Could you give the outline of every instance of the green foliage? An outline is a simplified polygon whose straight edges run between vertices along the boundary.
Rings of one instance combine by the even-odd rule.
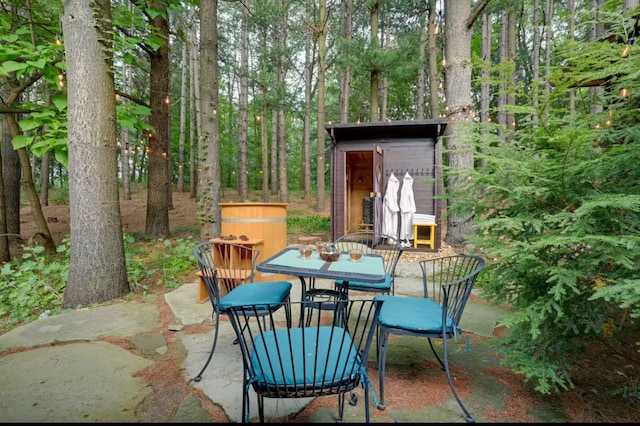
[[[300,234],[323,233],[329,232],[331,229],[331,218],[318,215],[310,215],[312,216],[300,217],[295,216],[287,218],[287,232],[290,234]]]
[[[186,239],[178,239],[174,241],[169,239],[163,240],[159,240],[157,245],[158,253],[154,263],[160,273],[157,283],[169,288],[174,288],[183,283],[182,277],[197,268],[197,264],[193,255],[192,251],[195,244],[191,236]]]
[[[637,94],[620,99],[619,85],[638,86],[639,55],[621,58],[616,51],[595,43],[593,50],[608,50],[611,54],[600,56],[583,46],[591,61],[599,60],[606,63],[590,63],[585,77],[565,76],[568,81],[615,75],[615,83],[603,97],[604,113],[595,114],[586,110],[571,114],[564,104],[567,94],[567,87],[558,86],[549,101],[551,114],[542,121],[519,120],[520,125],[511,141],[505,142],[487,137],[494,129],[483,129],[477,147],[479,166],[465,191],[465,202],[456,207],[476,214],[479,233],[469,239],[491,260],[484,271],[483,291],[492,300],[512,306],[515,312],[503,318],[502,323],[511,333],[495,342],[504,362],[532,383],[537,391],[545,394],[573,388],[572,372],[584,351],[584,345],[593,340],[603,340],[611,344],[638,327],[636,319],[640,316],[640,170],[640,122],[637,115],[640,99]],[[577,89],[576,98],[588,97],[588,89]],[[570,49],[573,64],[581,60],[575,49]],[[627,58],[624,66],[617,63]]]
[[[46,255],[42,246],[25,247],[21,260],[2,264],[0,284],[0,330],[4,330],[23,322],[33,321],[39,317],[61,312],[63,298],[69,267],[70,241],[66,239],[60,245],[56,256]],[[197,265],[192,253],[194,243],[192,238],[169,240],[159,240],[153,245],[148,247],[138,242],[132,236],[124,235],[128,278],[132,291],[145,294],[149,289],[149,282],[169,288],[174,288],[183,282],[184,276],[196,269]]]
[[[26,321],[31,321],[41,316],[46,316],[60,311],[69,267],[69,249],[68,240],[59,245],[57,250],[59,255],[54,256],[46,255],[42,246],[30,247],[25,247],[20,263],[11,262],[2,264],[0,284],[0,329],[4,329]]]

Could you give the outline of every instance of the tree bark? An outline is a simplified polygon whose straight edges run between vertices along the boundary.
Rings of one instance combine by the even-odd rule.
[[[180,109],[179,125],[180,127],[179,135],[178,158],[178,175],[177,190],[180,192],[184,192],[184,172],[186,121],[187,87],[187,72],[188,68],[187,51],[187,46],[184,42],[182,46],[181,67],[181,86]]]
[[[248,77],[249,69],[249,65],[248,61],[249,57],[249,13],[248,6],[240,3],[242,11],[241,30],[240,69],[239,99],[238,128],[238,188],[241,201],[248,200],[248,168],[247,164],[248,158],[248,89],[249,81]]]
[[[351,93],[351,84],[352,80],[351,73],[351,68],[349,64],[350,55],[348,48],[346,52],[341,52],[340,55],[346,58],[347,65],[340,72],[340,93],[339,97],[340,111],[340,123],[346,123],[349,121],[349,102]],[[341,35],[349,44],[352,40],[353,36],[353,0],[342,0],[342,11],[341,20],[342,28]]]
[[[420,15],[418,58],[417,96],[416,113],[416,119],[420,120],[425,118],[425,114],[426,74],[426,61],[427,45],[431,20],[427,16],[428,12],[430,16],[430,8],[427,8]],[[431,0],[429,3],[429,7],[433,4],[435,4],[435,0]]]
[[[479,16],[477,8],[471,13],[470,0],[450,0],[445,3],[445,17],[446,27],[445,34],[446,56],[445,76],[446,80],[445,89],[448,109],[447,113],[448,119],[445,141],[448,152],[446,159],[447,170],[446,174],[448,194],[453,196],[449,199],[447,233],[446,241],[453,246],[461,245],[468,236],[475,232],[475,225],[472,214],[455,210],[457,196],[471,196],[461,193],[469,176],[468,170],[472,170],[474,166],[474,157],[471,143],[473,132],[469,122],[472,118],[471,81],[471,40],[473,20],[471,16]],[[480,4],[486,5],[487,1]]]
[[[288,203],[288,182],[286,148],[286,95],[287,89],[286,85],[287,65],[288,60],[285,53],[287,50],[287,31],[288,21],[287,2],[280,0],[278,2],[278,9],[282,12],[280,24],[277,33],[277,39],[276,43],[279,49],[278,60],[277,78],[279,90],[277,115],[278,119],[277,139],[278,155],[279,201],[283,203]]]
[[[312,47],[314,36],[313,32],[309,29],[306,30],[304,39],[305,49],[304,86],[305,106],[303,124],[303,140],[301,158],[302,165],[301,169],[302,173],[302,184],[305,198],[311,197],[311,175],[310,130],[312,115],[311,108],[314,55]],[[311,2],[307,2],[305,6],[305,18],[308,22],[312,22],[313,16],[313,8]],[[341,71],[340,78],[340,83],[342,88],[343,80],[342,82],[343,74]],[[340,98],[342,103],[342,92]]]
[[[56,245],[52,237],[44,215],[40,201],[39,195],[36,190],[32,172],[31,164],[28,153],[24,147],[16,150],[20,164],[20,168],[22,171],[20,182],[20,186],[27,192],[32,210],[32,217],[36,225],[37,231],[35,235],[29,239],[41,241],[46,252],[52,254],[56,252]],[[19,127],[13,114],[7,114],[6,118],[12,137],[19,135]]]
[[[326,131],[324,127],[325,123],[325,85],[326,59],[327,14],[326,0],[320,0],[317,32],[318,54],[317,95],[317,169],[316,174],[317,180],[316,211],[320,212],[325,210],[325,137]]]
[[[370,121],[373,122],[379,121],[380,117],[379,108],[379,72],[378,65],[373,61],[371,65],[370,76]],[[370,22],[371,26],[370,33],[370,41],[371,57],[375,57],[375,51],[379,49],[378,29],[379,27],[379,1],[375,0],[371,6],[370,15]]]
[[[218,105],[218,41],[217,14],[218,0],[202,0],[200,11],[200,69],[202,77],[200,83],[202,122],[201,150],[199,180],[201,213],[202,219],[201,238],[205,239],[220,236],[220,208],[219,204],[221,200],[220,159],[220,147]]]
[[[190,41],[190,47],[189,51],[190,61],[190,71],[191,75],[190,84],[190,105],[191,109],[190,118],[190,174],[191,178],[190,187],[190,198],[197,198],[198,192],[199,167],[196,163],[196,151],[202,147],[197,141],[202,133],[202,123],[200,96],[199,69],[198,56],[197,58],[198,46],[197,27],[193,23],[191,18]],[[198,150],[198,159],[202,153]]]
[[[106,301],[121,297],[129,292],[118,190],[115,91],[112,69],[112,45],[111,6],[109,0],[98,0],[93,3],[82,0],[66,0],[63,23],[67,64],[68,100],[69,197],[70,211],[70,267],[64,297],[63,307],[72,308]]]
[[[430,108],[431,118],[439,118],[441,113],[440,108],[439,83],[440,75],[438,71],[438,50],[440,35],[440,22],[437,22],[436,0],[429,0],[428,42],[429,68],[429,81],[430,103]]]
[[[145,235],[155,238],[166,238],[170,237],[169,218],[169,200],[170,180],[168,166],[170,146],[169,141],[169,80],[170,76],[169,39],[169,21],[161,13],[152,18],[150,23],[155,36],[164,41],[157,50],[150,53],[150,101],[151,111],[150,122],[154,130],[149,136],[148,149],[149,162],[148,173],[148,188]],[[150,2],[152,6],[166,12],[166,0]]]
[[[17,152],[13,148],[11,141],[13,136],[7,119],[8,115],[3,115],[3,138],[2,147],[3,153],[2,158],[4,186],[2,186],[5,199],[5,206],[7,226],[7,233],[15,235],[20,235],[21,231],[20,222],[20,185],[21,167]],[[7,97],[3,96],[4,100]]]
[[[2,153],[2,149],[0,149],[0,188],[3,190],[0,190],[0,263],[5,262],[9,262],[11,259],[9,247],[9,241],[7,233],[7,224],[6,207],[4,187],[3,169],[2,160],[3,156]]]

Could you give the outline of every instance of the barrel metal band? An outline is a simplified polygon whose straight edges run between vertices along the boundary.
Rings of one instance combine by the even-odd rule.
[[[229,218],[224,218],[220,220],[223,222],[246,223],[265,223],[270,222],[268,223],[277,222],[286,222],[286,218],[264,218],[260,219],[260,218],[251,219]]]

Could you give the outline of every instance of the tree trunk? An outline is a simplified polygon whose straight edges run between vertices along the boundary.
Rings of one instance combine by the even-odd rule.
[[[115,91],[112,70],[112,43],[111,6],[109,0],[100,0],[90,3],[83,0],[66,0],[63,21],[67,66],[68,96],[68,124],[70,233],[71,239],[70,266],[63,304],[65,308],[74,308],[119,298],[129,292],[118,190]]]
[[[351,92],[351,70],[348,59],[347,64],[340,72],[340,93],[339,97],[340,111],[340,123],[347,123],[349,120],[349,103]],[[352,40],[353,36],[353,0],[342,0],[342,15],[341,19],[342,27],[341,35],[349,44]],[[339,54],[347,59],[351,55],[348,50],[346,52],[342,52]]]
[[[271,148],[270,152],[271,158],[271,166],[269,171],[271,176],[271,195],[278,195],[278,126],[278,114],[277,109],[274,108],[271,112],[271,128],[270,132],[271,136]]]
[[[260,84],[262,102],[260,120],[261,150],[262,176],[262,199],[265,203],[269,201],[269,180],[270,174],[269,170],[271,169],[269,159],[268,116],[269,105],[268,104],[268,87],[266,83]],[[260,40],[261,48],[265,53],[267,50],[267,30],[263,28],[260,31]],[[268,65],[266,60],[261,60],[260,64],[261,78],[264,82],[267,78],[267,69]]]
[[[310,164],[311,160],[310,147],[310,130],[312,115],[311,111],[313,70],[314,56],[312,47],[314,35],[310,29],[305,30],[305,57],[304,80],[305,108],[304,112],[303,127],[302,164],[302,185],[304,192],[305,200],[311,196],[311,171]],[[313,16],[313,8],[311,2],[307,2],[305,8],[306,22],[312,22]],[[340,78],[340,84],[343,85],[342,78],[344,77],[341,71]],[[341,100],[342,103],[342,94],[340,94]]]
[[[436,9],[436,0],[429,0],[429,14],[428,37],[429,67],[429,80],[430,106],[431,118],[435,119],[440,117],[440,110],[439,81],[440,75],[438,71],[438,48],[441,31],[440,21],[438,23],[436,19],[438,12]]]
[[[388,71],[384,71],[386,72],[381,73],[380,96],[381,100],[380,107],[379,121],[387,121],[388,99],[388,85],[389,87]],[[387,11],[385,15],[385,22],[384,27],[381,34],[381,40],[383,40],[382,48],[385,52],[389,50],[389,47],[391,43],[390,38],[390,27],[391,23],[390,18],[391,14]]]
[[[220,208],[219,204],[221,200],[220,159],[220,147],[218,105],[218,43],[217,12],[218,0],[202,0],[200,11],[200,69],[202,77],[200,81],[202,124],[201,150],[199,180],[201,212],[203,217],[203,221],[200,236],[204,239],[220,236]]]
[[[191,68],[190,69],[191,74],[190,85],[190,105],[191,109],[190,116],[190,174],[191,178],[190,187],[190,198],[196,198],[198,193],[198,188],[199,168],[196,162],[196,150],[201,149],[201,144],[196,142],[201,134],[202,135],[200,100],[199,71],[197,39],[197,28],[195,24],[192,24],[190,32],[190,47],[189,52]],[[198,151],[198,157],[199,159],[202,151]]]
[[[49,228],[45,219],[39,197],[33,179],[31,164],[26,148],[21,148],[16,150],[22,171],[20,182],[21,187],[27,192],[32,210],[32,217],[36,225],[37,231],[35,235],[29,238],[35,240],[37,239],[41,240],[46,252],[52,254],[56,252],[56,245],[52,238]],[[19,135],[19,127],[13,114],[7,114],[6,118],[12,137]]]
[[[186,126],[187,82],[188,61],[187,56],[187,46],[184,42],[182,46],[181,69],[181,87],[180,108],[179,127],[180,125],[179,135],[178,158],[178,175],[177,190],[180,192],[184,192],[184,177],[185,143]]]
[[[2,161],[3,156],[2,153],[2,149],[0,149],[0,188],[3,190],[0,190],[0,263],[9,262],[11,259],[9,247],[9,241],[7,233],[7,223],[6,208],[4,188],[3,168]]]
[[[430,9],[426,8],[420,15],[418,59],[417,96],[416,119],[420,120],[425,118],[425,114],[426,74],[426,62],[427,42],[429,35],[428,31],[430,24],[430,18],[426,16]],[[435,4],[435,0],[431,0],[429,3],[429,7]]]
[[[604,0],[591,0],[591,6],[592,18],[594,23],[591,28],[590,37],[590,41],[595,42],[601,39],[604,33],[604,24],[601,16],[604,12]],[[589,87],[589,95],[591,107],[591,114],[597,114],[603,111],[602,98],[604,91],[602,86]],[[553,12],[553,1],[549,0],[550,5],[549,8],[549,12]]]
[[[568,30],[567,35],[572,41],[575,37],[575,5],[574,0],[567,0],[567,10],[568,26]],[[576,110],[576,93],[574,88],[568,90],[569,102],[569,110],[571,114],[575,114]],[[539,61],[539,55],[538,58]]]
[[[502,141],[506,141],[507,115],[506,109],[507,99],[507,82],[508,78],[505,71],[504,63],[507,59],[507,37],[508,25],[507,12],[503,10],[500,15],[500,29],[499,52],[500,57],[499,61],[502,65],[499,77],[497,107],[497,111],[498,135]]]
[[[249,27],[248,23],[249,17],[249,13],[248,6],[241,3],[242,14],[241,29],[240,70],[239,101],[238,128],[238,186],[240,198],[243,201],[248,200],[248,168],[247,164],[248,150],[248,79],[249,66],[248,62],[249,54]]]
[[[515,79],[516,71],[516,25],[516,12],[513,10],[509,10],[507,17],[507,33],[506,60],[510,63],[512,72],[510,72],[508,78],[506,104],[510,107],[515,107],[516,102],[516,84]],[[506,125],[508,130],[507,135],[507,140],[512,141],[516,126],[515,115],[509,107],[506,118]]]
[[[480,71],[481,75],[480,102],[480,122],[487,125],[490,121],[491,83],[490,85],[491,73],[491,45],[492,23],[491,15],[485,12],[482,16],[482,35],[481,52],[482,62]],[[487,134],[489,131],[484,125],[482,128],[483,135]],[[483,166],[486,164],[483,160]]]
[[[22,172],[20,162],[17,151],[13,149],[12,140],[14,135],[13,132],[19,132],[18,127],[11,128],[8,120],[9,114],[3,114],[2,128],[2,145],[0,147],[3,151],[2,155],[3,177],[4,182],[3,189],[5,200],[5,206],[7,226],[7,233],[13,236],[9,240],[18,240],[21,232],[20,221],[20,181]],[[8,78],[0,77],[0,95],[5,102],[8,99],[17,98],[19,97],[11,92],[17,90],[18,85],[17,81]],[[15,117],[13,121],[15,124]]]
[[[379,108],[379,71],[377,63],[372,62],[371,66],[370,75],[370,121],[373,122],[379,121],[380,117]],[[371,6],[370,15],[371,28],[370,31],[371,57],[375,57],[375,52],[379,47],[378,31],[379,27],[379,1],[375,0]]]
[[[283,203],[288,203],[288,182],[287,169],[286,146],[286,116],[285,112],[286,108],[286,94],[287,90],[286,86],[287,60],[285,53],[287,49],[287,24],[288,14],[286,10],[286,1],[280,0],[278,9],[282,11],[281,22],[280,27],[277,33],[278,35],[277,44],[280,50],[278,57],[278,72],[277,76],[279,89],[278,110],[278,140],[277,144],[278,148],[279,192],[279,201]]]
[[[126,128],[122,128],[121,133],[122,142],[121,157],[121,170],[122,176],[123,198],[125,200],[131,200],[131,172],[130,168],[131,150],[131,138],[130,131]],[[127,91],[133,89],[133,83],[131,66],[129,64],[123,63],[124,73],[124,86]],[[135,163],[133,169],[135,171]]]
[[[169,45],[169,20],[159,13],[151,21],[152,33],[163,41],[158,49],[150,53],[150,101],[151,111],[150,122],[154,130],[149,136],[148,155],[149,159],[148,174],[148,189],[145,234],[153,238],[166,238],[170,237],[169,218],[169,199],[170,181],[167,162],[169,161],[169,102],[168,104],[170,71]],[[155,7],[166,12],[166,0],[161,0],[150,3]]]
[[[324,211],[325,207],[325,137],[326,131],[324,127],[325,123],[325,84],[326,62],[327,49],[326,48],[327,24],[327,15],[326,0],[319,0],[319,11],[317,31],[318,55],[317,92],[317,169],[316,173],[317,179],[316,212]]]
[[[472,118],[471,81],[471,40],[473,21],[487,2],[479,2],[473,15],[470,12],[470,0],[448,0],[445,5],[445,15],[446,29],[445,33],[446,57],[445,75],[446,79],[445,89],[448,111],[448,121],[445,141],[448,152],[446,159],[447,170],[446,174],[448,194],[453,196],[449,201],[447,231],[447,242],[454,246],[462,244],[468,235],[475,233],[475,225],[472,214],[455,210],[457,196],[471,196],[471,194],[461,194],[469,175],[468,170],[472,170],[474,166],[474,157],[471,143],[473,132],[469,122]]]

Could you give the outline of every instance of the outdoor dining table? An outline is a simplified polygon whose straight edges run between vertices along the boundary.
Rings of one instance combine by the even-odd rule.
[[[348,300],[348,281],[353,281],[373,283],[380,283],[385,281],[386,277],[383,258],[375,254],[364,254],[358,262],[352,261],[348,253],[342,253],[337,261],[327,262],[321,259],[315,250],[310,258],[303,259],[297,247],[287,247],[257,265],[257,270],[266,273],[284,274],[298,277],[302,286],[301,295],[301,301],[313,300],[317,297],[331,297],[336,300]],[[342,281],[342,285],[336,289],[323,289],[315,288],[315,282],[316,278],[338,281]],[[304,316],[302,309],[300,323],[302,324]]]

